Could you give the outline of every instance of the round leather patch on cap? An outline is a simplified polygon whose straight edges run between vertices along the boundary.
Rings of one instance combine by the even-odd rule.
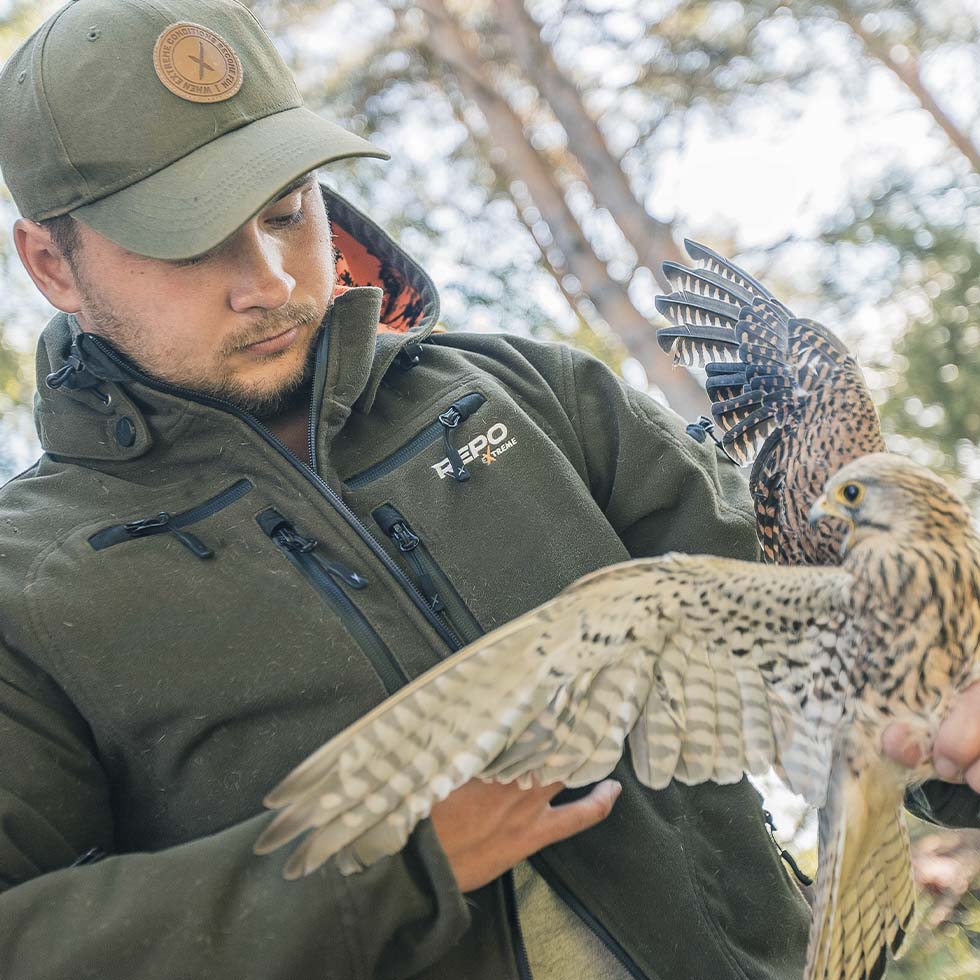
[[[219,102],[229,99],[239,91],[243,80],[242,65],[236,53],[222,37],[210,29],[193,23],[183,22],[173,24],[166,28],[156,41],[153,57],[155,70],[162,83],[174,94],[188,101],[203,103]]]

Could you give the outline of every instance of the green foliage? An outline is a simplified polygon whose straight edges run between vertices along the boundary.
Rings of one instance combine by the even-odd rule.
[[[930,932],[921,928],[917,931],[907,954],[888,967],[887,980],[975,980],[980,974],[980,899],[970,892],[964,899],[953,918]],[[928,899],[920,894],[919,900],[922,905],[928,904]]]
[[[966,480],[977,475],[977,448],[980,443],[980,405],[975,394],[980,388],[980,175],[974,174],[925,187],[923,178],[904,175],[894,177],[886,188],[858,206],[860,211],[824,237],[838,252],[826,285],[848,279],[843,268],[860,248],[877,250],[882,260],[874,266],[874,281],[859,282],[851,296],[872,297],[879,307],[890,307],[904,325],[891,351],[883,353],[871,367],[880,372],[886,396],[880,407],[885,429],[899,439],[895,448],[917,450],[931,466],[964,481],[962,488],[975,498],[978,493]]]

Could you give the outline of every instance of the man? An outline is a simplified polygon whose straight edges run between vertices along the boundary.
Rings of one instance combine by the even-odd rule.
[[[677,419],[576,351],[512,338],[430,333],[439,311],[433,283],[378,227],[314,179],[315,168],[338,158],[386,154],[304,110],[290,75],[250,12],[232,0],[76,0],[57,13],[11,57],[0,78],[0,167],[23,216],[14,227],[18,253],[37,286],[58,310],[39,342],[36,419],[45,455],[0,494],[0,747],[0,973],[6,978],[491,978],[550,977],[783,978],[800,974],[807,928],[806,905],[780,866],[751,786],[642,789],[627,763],[583,796],[552,805],[556,791],[469,783],[440,804],[401,853],[347,879],[331,863],[301,882],[282,880],[282,856],[256,857],[251,847],[268,820],[261,797],[312,748],[465,642],[547,599],[583,573],[617,560],[678,549],[746,557],[756,553],[748,496],[736,469],[687,437]]]

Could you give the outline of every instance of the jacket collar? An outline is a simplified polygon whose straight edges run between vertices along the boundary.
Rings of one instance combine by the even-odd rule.
[[[403,363],[410,364],[438,319],[439,303],[434,284],[421,268],[372,221],[332,191],[321,184],[334,236],[339,288],[320,342],[328,344],[325,379],[319,407],[321,443],[330,442],[352,410],[370,413],[380,383],[403,351]],[[145,378],[104,340],[82,332],[72,316],[60,313],[49,322],[39,341],[36,362],[38,392],[35,401],[35,424],[45,452],[81,461],[126,461],[143,455],[156,445],[192,435],[192,422],[222,426],[232,418],[215,408],[173,392]]]

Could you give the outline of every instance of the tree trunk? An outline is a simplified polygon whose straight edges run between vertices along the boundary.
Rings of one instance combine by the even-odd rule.
[[[893,58],[885,41],[863,26],[860,15],[849,7],[846,0],[832,0],[831,5],[841,19],[862,42],[868,53],[886,67],[902,82],[945,133],[954,147],[968,160],[974,171],[980,173],[980,149],[972,141],[967,133],[960,129],[946,113],[922,81],[917,62],[910,54],[907,61],[900,62]]]
[[[598,204],[607,209],[637,254],[639,264],[650,269],[662,287],[669,285],[661,270],[663,260],[684,261],[684,256],[674,240],[670,225],[655,218],[637,201],[619,160],[611,153],[596,122],[587,112],[577,88],[556,64],[549,46],[541,40],[538,26],[527,12],[522,0],[497,0],[496,9],[499,22],[509,38],[514,58],[547,102],[567,134],[570,152],[579,162]]]
[[[429,28],[428,43],[433,53],[452,73],[463,95],[479,108],[486,122],[491,141],[506,152],[501,166],[511,181],[522,181],[550,230],[568,273],[576,278],[598,313],[621,338],[629,352],[643,365],[650,380],[662,390],[673,408],[685,417],[694,418],[706,410],[707,400],[700,386],[685,369],[674,370],[668,358],[657,346],[654,326],[634,307],[624,286],[610,277],[603,262],[598,259],[568,205],[551,169],[525,137],[522,122],[504,98],[496,92],[441,0],[423,0],[418,5],[426,14]]]

